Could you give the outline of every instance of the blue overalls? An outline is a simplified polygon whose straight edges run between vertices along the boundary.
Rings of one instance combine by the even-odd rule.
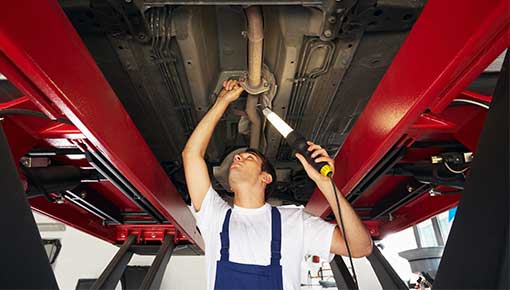
[[[271,220],[272,224],[271,259],[271,264],[267,266],[254,265],[235,263],[229,261],[229,225],[232,209],[229,209],[226,214],[220,235],[221,239],[221,258],[217,263],[215,285],[215,289],[260,289],[283,290],[282,269],[280,264],[281,254],[281,218],[279,210],[272,206]]]

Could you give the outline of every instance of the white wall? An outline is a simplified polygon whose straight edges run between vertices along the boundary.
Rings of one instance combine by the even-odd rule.
[[[119,248],[115,246],[70,227],[66,226],[65,232],[42,232],[41,236],[48,239],[55,238],[61,238],[62,248],[57,260],[54,270],[60,289],[70,290],[75,289],[78,279],[83,278],[97,278],[113,257]],[[204,256],[172,256],[168,265],[161,284],[161,289],[177,290],[188,289],[205,290],[206,286],[205,278]],[[144,256],[134,255],[129,265],[138,265],[143,266],[152,264],[154,256]],[[33,213],[38,223],[55,222],[52,220],[39,214]]]

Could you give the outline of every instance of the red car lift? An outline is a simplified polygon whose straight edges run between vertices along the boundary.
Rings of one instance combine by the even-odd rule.
[[[0,11],[0,71],[27,96],[1,105],[0,109],[24,109],[39,111],[46,118],[57,121],[36,122],[28,116],[2,121],[14,160],[18,160],[36,146],[49,146],[59,150],[78,147],[98,171],[103,170],[111,184],[94,188],[128,209],[128,214],[143,209],[158,224],[142,225],[143,218],[135,220],[136,224],[115,224],[116,217],[112,215],[109,225],[95,215],[70,204],[48,203],[42,196],[30,200],[31,208],[111,243],[126,242],[127,248],[135,241],[168,241],[164,245],[173,247],[169,237],[176,243],[191,242],[203,250],[203,241],[196,230],[193,217],[145,142],[56,1],[16,1]],[[486,114],[484,110],[447,107],[459,95],[472,100],[490,101],[491,98],[463,91],[510,43],[510,17],[508,0],[492,0],[480,2],[455,0],[447,1],[431,0],[427,4],[336,157],[336,183],[356,208],[378,201],[369,212],[361,215],[373,236],[380,238],[408,227],[456,205],[459,200],[459,194],[432,196],[425,194],[428,188],[408,188],[411,198],[403,200],[397,196],[387,196],[373,191],[374,184],[388,184],[383,176],[389,165],[403,158],[412,158],[401,154],[426,136],[440,132],[450,134],[474,152],[480,131],[465,129],[476,125],[480,129]],[[329,205],[317,191],[306,207],[309,212],[325,217],[329,212]],[[122,268],[120,261],[106,268],[102,281]],[[46,279],[47,289],[55,288],[54,279]],[[456,231],[460,239],[467,233],[464,228]],[[385,220],[373,218],[389,214],[393,219]],[[77,202],[87,202],[83,196],[76,195]],[[500,269],[501,260],[488,269]],[[377,205],[383,205],[392,211],[381,210]],[[453,275],[442,265],[440,271]],[[20,246],[38,247],[20,242]],[[118,261],[130,260],[123,256]],[[40,251],[31,254],[40,257]],[[168,258],[158,255],[160,260]]]
[[[368,179],[385,165],[384,160],[389,160],[401,147],[411,147],[417,138],[439,129],[451,131],[473,151],[479,136],[460,136],[468,133],[463,130],[465,124],[448,122],[445,118],[449,114],[443,114],[447,106],[500,54],[509,46],[509,1],[494,0],[481,2],[463,1],[429,1],[425,7],[347,138],[335,160],[335,183],[353,204],[361,206],[357,201],[360,197],[357,188],[364,180]],[[395,215],[393,220],[383,224],[376,222],[367,223],[373,236],[383,236],[387,233],[396,232],[427,219],[457,204],[458,196],[442,195],[431,197],[422,197],[422,201],[413,205],[404,212]],[[330,213],[329,205],[320,192],[315,192],[305,208],[311,213],[323,217]]]
[[[162,240],[166,232],[173,234],[176,240],[190,240],[203,249],[203,241],[196,230],[194,218],[145,142],[64,13],[56,1],[20,1],[9,5],[9,9],[3,9],[0,13],[0,71],[14,84],[47,116],[52,119],[66,117],[77,127],[68,126],[67,130],[71,130],[74,134],[64,137],[96,157],[100,156],[108,161],[123,178],[121,182],[126,183],[138,194],[137,198],[153,206],[158,213],[171,224],[156,228],[122,225],[107,228],[93,215],[86,216],[77,214],[75,210],[62,211],[62,207],[51,206],[43,199],[32,201],[32,208],[88,233],[110,242],[125,240],[128,231],[147,234],[154,239]],[[22,144],[16,144],[13,148],[15,161],[24,155]],[[28,16],[29,21],[20,21],[20,15]]]

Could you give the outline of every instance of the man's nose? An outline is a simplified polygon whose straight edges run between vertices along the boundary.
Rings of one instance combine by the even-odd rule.
[[[241,161],[242,159],[240,155],[238,154],[237,153],[234,157],[234,161]]]

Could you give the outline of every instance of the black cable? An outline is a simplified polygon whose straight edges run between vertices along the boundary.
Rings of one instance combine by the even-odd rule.
[[[351,267],[352,269],[353,274],[353,278],[356,289],[359,289],[357,277],[354,266],[353,265],[352,257],[349,245],[347,239],[344,225],[340,206],[335,184],[331,176],[329,176],[330,178],[333,189],[335,195],[340,223],[341,228],[343,236],[347,250]]]
[[[3,115],[24,115],[42,118],[52,121],[54,121],[66,124],[73,125],[73,123],[67,119],[63,118],[58,118],[54,120],[45,115],[44,113],[36,111],[24,109],[0,109],[0,116]]]

